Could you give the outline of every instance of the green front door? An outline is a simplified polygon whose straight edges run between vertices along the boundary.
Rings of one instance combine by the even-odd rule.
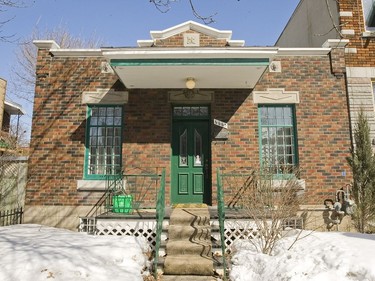
[[[172,141],[172,172],[171,187],[172,203],[205,203],[210,204],[211,191],[209,169],[210,165],[209,144],[209,124],[208,120],[175,120],[173,124]]]

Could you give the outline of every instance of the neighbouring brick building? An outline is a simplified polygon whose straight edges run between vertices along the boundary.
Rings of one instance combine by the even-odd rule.
[[[248,47],[240,40],[231,40],[231,31],[218,30],[189,21],[162,31],[151,31],[151,40],[140,40],[136,48],[62,49],[53,41],[35,41],[38,51],[35,96],[28,183],[26,197],[25,221],[76,229],[79,216],[84,216],[100,199],[105,189],[105,175],[117,173],[122,169],[127,173],[157,173],[166,168],[166,204],[193,202],[215,205],[217,188],[216,175],[217,168],[229,172],[243,168],[258,169],[262,165],[281,178],[296,166],[300,168],[300,189],[307,195],[304,208],[322,211],[324,199],[334,198],[336,190],[351,181],[346,159],[351,145],[346,89],[344,48],[317,47],[312,48]],[[155,189],[142,190],[143,204],[155,205]],[[233,195],[230,190],[225,190],[227,200]]]
[[[329,46],[333,48],[345,46],[345,61],[346,71],[345,71],[351,122],[351,128],[354,128],[357,118],[358,111],[363,108],[367,115],[371,128],[371,137],[375,145],[375,108],[374,97],[375,89],[374,85],[375,77],[375,0],[369,0],[301,0],[289,22],[280,37],[276,45],[282,47],[310,47]]]

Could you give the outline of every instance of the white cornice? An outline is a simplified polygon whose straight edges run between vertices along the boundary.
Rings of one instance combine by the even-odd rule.
[[[245,45],[245,41],[243,40],[229,40],[228,43],[229,46],[234,47],[243,47]]]
[[[325,48],[343,48],[349,43],[349,39],[329,39],[323,43],[322,47]]]
[[[237,47],[215,48],[165,48],[132,47],[128,48],[114,48],[92,49],[69,49],[53,48],[49,49],[53,56],[58,57],[105,57],[108,59],[118,59],[131,57],[136,59],[139,58],[151,58],[155,57],[160,58],[202,58],[214,55],[218,58],[222,57],[224,58],[228,56],[241,58],[245,57],[260,58],[279,56],[320,56],[327,55],[331,50],[331,48],[289,48],[267,47]],[[36,43],[44,49],[47,45],[47,41],[49,41],[50,46],[56,46],[49,40]],[[345,43],[343,39],[341,44]],[[240,40],[236,43],[240,44]]]
[[[272,47],[266,47],[262,48],[256,47],[250,47],[248,48],[154,48],[145,48],[111,49],[103,50],[103,55],[108,59],[124,59],[131,58],[135,59],[150,58],[209,58],[213,57],[218,58],[227,58],[228,56],[232,58],[273,58],[277,53],[278,48]]]
[[[332,48],[279,48],[277,55],[278,56],[324,56],[330,53],[331,49]]]
[[[102,50],[100,49],[50,49],[50,52],[56,57],[102,57]]]
[[[137,40],[137,43],[139,47],[151,47],[154,43],[154,41],[152,40]]]
[[[60,46],[53,40],[33,40],[34,45],[36,45],[38,49],[60,49]]]

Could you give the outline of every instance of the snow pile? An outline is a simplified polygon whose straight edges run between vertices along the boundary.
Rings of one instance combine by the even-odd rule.
[[[6,227],[0,227],[0,281],[11,281],[62,280],[66,281],[91,280],[109,280],[113,281],[120,280],[143,280],[141,272],[148,263],[144,253],[148,251],[148,245],[144,239],[127,236],[93,236],[61,229],[37,225],[18,225]]]
[[[360,234],[354,233],[324,232],[314,232],[305,237],[304,236],[310,232],[305,231],[300,235],[303,239],[298,240],[289,251],[287,250],[297,237],[297,230],[288,237],[281,239],[276,246],[272,256],[265,255],[256,252],[254,246],[248,241],[239,241],[235,243],[232,261],[231,280],[236,281],[265,281],[286,280],[295,281],[314,280],[318,281],[339,280],[343,281],[352,280],[375,281],[375,235]]]

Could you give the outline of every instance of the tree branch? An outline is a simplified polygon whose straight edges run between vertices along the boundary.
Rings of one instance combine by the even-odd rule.
[[[199,19],[199,20],[203,21],[204,24],[210,24],[215,22],[214,18],[217,14],[217,13],[207,16],[203,16],[199,13],[195,7],[193,0],[188,0],[190,5],[191,10],[195,18]],[[153,3],[157,10],[158,10],[162,13],[167,13],[171,8],[171,3],[176,2],[178,2],[178,0],[149,0],[150,3]]]

